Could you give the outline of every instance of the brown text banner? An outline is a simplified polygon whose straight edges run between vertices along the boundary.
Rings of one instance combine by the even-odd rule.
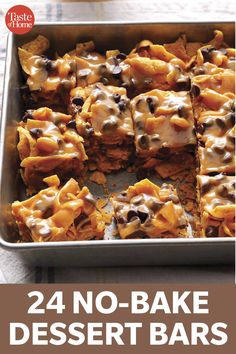
[[[235,326],[236,314],[235,300],[236,296],[236,285],[206,285],[118,284],[111,284],[35,285],[31,285],[1,285],[0,290],[1,299],[0,310],[0,352],[4,354],[16,353],[33,354],[43,353],[52,354],[94,353],[99,354],[115,354],[163,353],[205,353],[233,354],[236,346]]]

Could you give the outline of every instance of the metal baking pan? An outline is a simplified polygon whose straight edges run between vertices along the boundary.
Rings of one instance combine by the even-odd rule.
[[[100,50],[118,48],[124,51],[128,51],[139,41],[146,38],[155,42],[166,42],[175,40],[180,33],[186,33],[190,41],[207,41],[212,37],[214,29],[221,29],[224,33],[226,42],[234,46],[234,22],[186,23],[112,23],[108,22],[92,23],[38,23],[29,34],[18,36],[9,33],[4,84],[4,90],[0,142],[0,245],[7,250],[19,254],[26,263],[45,266],[67,266],[71,265],[86,266],[154,265],[203,264],[233,264],[235,257],[235,240],[229,238],[195,239],[153,239],[131,240],[112,240],[47,243],[15,243],[16,237],[14,223],[11,216],[11,203],[15,200],[22,198],[24,189],[19,174],[19,163],[16,147],[17,139],[16,126],[23,112],[23,105],[19,89],[23,82],[23,79],[17,56],[17,47],[40,34],[44,35],[50,39],[52,51],[62,53],[73,48],[76,42],[93,39]]]

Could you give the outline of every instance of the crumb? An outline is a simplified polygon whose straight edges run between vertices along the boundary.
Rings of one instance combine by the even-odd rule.
[[[129,166],[127,169],[128,172],[131,173],[135,172],[135,166]]]
[[[93,182],[99,185],[105,185],[107,181],[106,177],[103,172],[98,171],[94,171],[96,172],[93,172],[89,179]]]
[[[102,215],[103,220],[105,223],[106,224],[110,224],[111,222],[112,217],[112,213],[110,212],[106,212],[104,209],[105,207],[108,203],[108,199],[98,199],[96,205],[97,208]]]
[[[184,183],[179,186],[179,190],[187,197],[191,199],[195,199],[196,197],[196,191],[195,186],[189,183]]]

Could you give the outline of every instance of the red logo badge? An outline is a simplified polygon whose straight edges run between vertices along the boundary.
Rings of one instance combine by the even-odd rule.
[[[35,19],[34,15],[32,11],[29,7],[22,5],[18,5],[11,7],[7,12],[5,17],[5,21],[6,25],[10,31],[16,34],[24,34],[28,32],[32,29],[34,25]]]

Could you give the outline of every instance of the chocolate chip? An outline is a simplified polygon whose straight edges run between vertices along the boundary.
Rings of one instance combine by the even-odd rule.
[[[88,193],[85,197],[84,199],[91,204],[95,206],[96,204],[96,200],[91,193]]]
[[[194,75],[197,75],[195,76],[200,75],[204,75],[205,73],[205,68],[201,67],[196,67],[194,70]]]
[[[120,75],[122,70],[120,66],[115,66],[112,71],[113,76],[117,77],[118,79]]]
[[[199,146],[204,147],[205,147],[205,142],[204,142],[201,140],[198,141],[199,145]]]
[[[178,107],[178,113],[179,117],[187,118],[188,116],[188,111],[186,107],[187,106],[181,105]]]
[[[118,108],[119,106],[120,111],[125,111],[127,107],[128,103],[126,100],[123,99],[122,98],[118,104]]]
[[[118,218],[117,221],[119,224],[124,224],[128,221],[122,216]]]
[[[162,147],[159,149],[159,153],[163,155],[169,155],[170,153],[170,148],[168,147]]]
[[[146,102],[144,98],[139,98],[136,103],[136,106],[139,111],[143,111],[143,109],[146,109]]]
[[[110,132],[116,129],[117,129],[118,125],[118,123],[117,119],[113,118],[115,119],[109,119],[105,120],[102,126],[102,130],[105,132]]]
[[[203,54],[204,61],[210,61],[211,59],[211,52],[215,50],[215,48],[213,47],[209,47],[205,48],[202,48],[201,50],[202,56]]]
[[[228,152],[226,152],[223,158],[223,162],[228,163],[232,161],[232,157],[230,153]]]
[[[89,69],[83,69],[79,70],[78,76],[81,78],[86,78],[91,72],[91,70]]]
[[[205,131],[206,127],[207,126],[203,123],[204,124],[199,124],[197,127],[197,132],[202,135]]]
[[[206,237],[218,237],[218,231],[219,233],[218,227],[212,226],[208,226],[205,231]]]
[[[222,197],[225,198],[228,196],[228,188],[223,184],[224,185],[220,185],[217,189],[218,194]]]
[[[136,127],[141,130],[142,129],[144,128],[144,122],[141,120],[140,120],[136,122]]]
[[[75,104],[77,106],[83,106],[84,102],[84,101],[83,97],[79,96],[75,97],[73,97],[72,100],[72,104]]]
[[[203,123],[206,127],[206,128],[210,127],[214,125],[214,119],[210,119],[212,118],[208,119],[205,123]]]
[[[105,77],[104,76],[101,80],[101,81],[104,85],[108,85],[109,84],[109,80]]]
[[[146,100],[147,103],[149,108],[150,112],[153,114],[155,110],[155,105],[154,107],[153,99],[150,97],[149,96]]]
[[[227,197],[231,202],[235,203],[235,194],[233,193],[228,193]]]
[[[142,211],[143,210],[138,210],[138,216],[142,224],[143,223],[147,220],[147,219],[149,215],[148,212]]]
[[[235,101],[232,101],[231,106],[231,111],[234,112],[235,112]]]
[[[138,139],[138,144],[141,149],[148,149],[149,145],[149,137],[146,135],[141,135]]]
[[[27,110],[25,114],[22,119],[24,123],[25,121],[26,123],[27,119],[33,119],[33,110]]]
[[[37,128],[33,128],[29,130],[31,131],[30,132],[31,136],[32,136],[37,139],[41,136],[42,136],[43,132],[42,129]]]
[[[119,53],[116,57],[117,59],[122,61],[126,59],[127,57],[128,56],[124,53]]]
[[[235,145],[235,136],[231,136],[229,135],[227,136],[226,137],[226,138],[230,143]]]
[[[193,84],[191,88],[191,92],[195,97],[199,96],[201,91],[200,92],[200,88],[196,85]]]
[[[216,153],[221,155],[224,154],[225,150],[224,147],[218,146],[213,146],[213,148],[212,148]]]
[[[74,120],[70,120],[72,121],[69,121],[66,125],[67,128],[72,129],[76,129],[76,121]]]
[[[116,93],[112,95],[113,98],[116,103],[118,103],[120,100],[121,99],[121,95],[117,93]]]
[[[51,60],[47,59],[46,62],[46,66],[45,64],[46,69],[48,72],[52,72],[56,70],[57,68],[57,67],[56,63]]]
[[[216,118],[215,121],[218,126],[222,129],[225,129],[225,124],[223,120],[219,118]]]
[[[98,71],[99,75],[103,75],[107,73],[107,68],[105,64],[101,64],[98,69]]]
[[[156,200],[152,200],[149,202],[149,206],[150,208],[154,213],[158,211],[163,207],[164,203],[162,202],[160,202]]]
[[[42,217],[43,219],[47,219],[51,217],[53,214],[53,208],[52,207],[48,207],[43,213]]]
[[[235,124],[235,112],[230,112],[232,113],[227,114],[226,119],[228,123],[229,121],[229,123],[232,128]]]
[[[132,210],[129,210],[127,214],[127,219],[129,223],[133,217],[138,217],[138,213],[134,210],[130,209]]]
[[[191,81],[189,77],[181,77],[181,78],[177,80],[176,85],[177,89],[180,91],[189,91],[191,86]]]
[[[207,182],[203,184],[202,183],[201,190],[202,195],[204,195],[211,190],[212,186],[211,183]]]

